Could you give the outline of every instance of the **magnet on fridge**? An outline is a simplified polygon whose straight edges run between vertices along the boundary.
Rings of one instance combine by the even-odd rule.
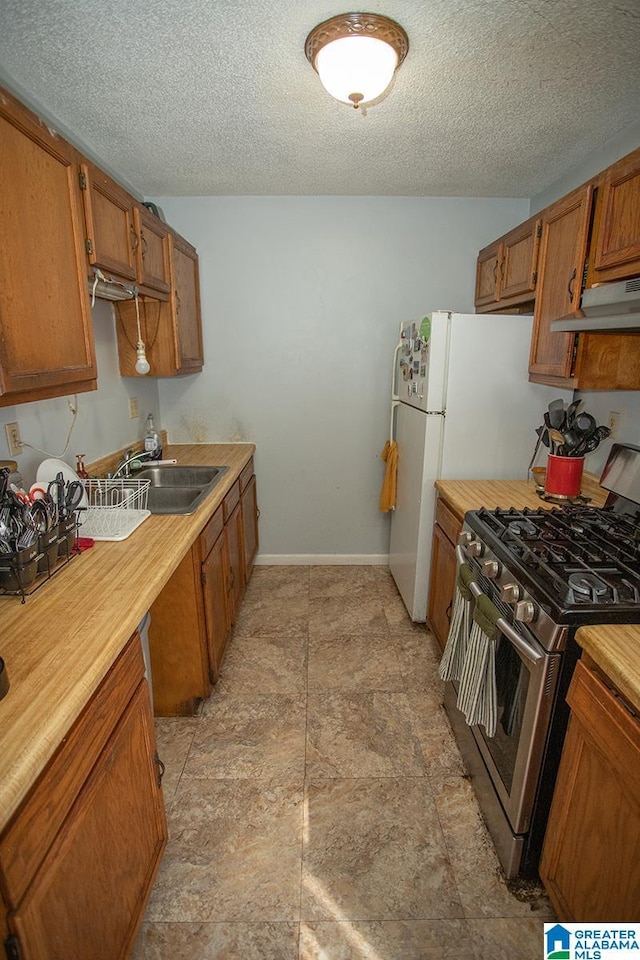
[[[425,377],[426,379],[426,364],[423,363],[420,367],[420,377],[424,379]]]

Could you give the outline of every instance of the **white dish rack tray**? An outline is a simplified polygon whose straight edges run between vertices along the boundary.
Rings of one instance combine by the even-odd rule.
[[[90,479],[83,481],[86,492],[86,507],[79,511],[80,526],[79,535],[97,540],[121,541],[129,537],[140,524],[151,515],[147,505],[150,480],[135,479],[125,477],[116,479]]]

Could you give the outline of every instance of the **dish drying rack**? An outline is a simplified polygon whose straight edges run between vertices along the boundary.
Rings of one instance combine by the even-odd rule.
[[[79,514],[80,515],[81,535],[96,540],[109,540],[118,541],[126,539],[150,514],[147,505],[150,480],[124,477],[117,479],[88,479],[84,481],[86,500],[81,503]]]

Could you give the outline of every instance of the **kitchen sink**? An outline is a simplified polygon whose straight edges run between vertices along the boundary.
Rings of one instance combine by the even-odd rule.
[[[150,466],[136,472],[136,479],[147,479],[151,481],[148,493],[147,507],[152,514],[188,514],[193,513],[226,472],[228,468],[223,466],[194,466],[168,465],[166,466]]]

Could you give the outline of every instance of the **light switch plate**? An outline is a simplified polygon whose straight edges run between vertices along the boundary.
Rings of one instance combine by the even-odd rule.
[[[23,451],[23,445],[21,439],[18,422],[13,422],[5,425],[5,430],[9,454],[12,457],[19,456]]]

